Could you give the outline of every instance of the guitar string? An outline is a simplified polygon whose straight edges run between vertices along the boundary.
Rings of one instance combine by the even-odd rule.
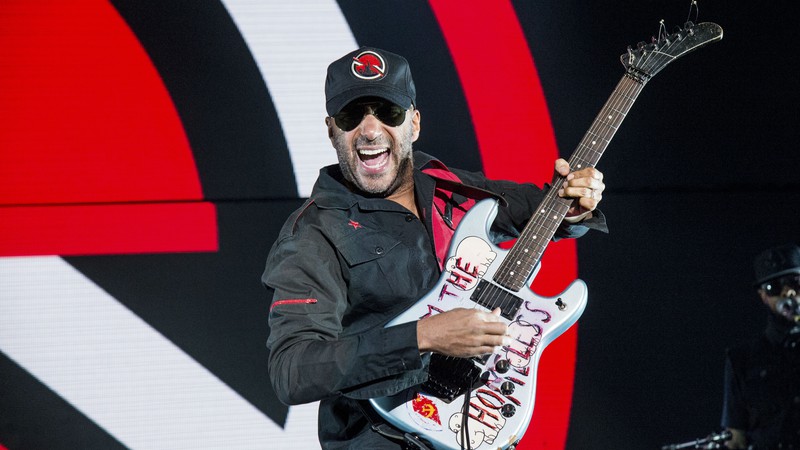
[[[632,106],[643,86],[643,82],[636,80],[627,73],[618,84],[611,98],[606,103],[579,144],[577,150],[571,158],[572,162],[580,161],[580,168],[585,164],[594,166],[600,158]],[[546,195],[542,203],[543,209],[532,217],[533,226],[525,229],[534,228],[538,233],[527,237],[524,232],[520,237],[523,248],[531,240],[539,239],[541,231],[545,231],[545,235],[553,232],[558,225],[558,214],[551,219],[550,212],[554,210],[560,213],[554,204],[563,203],[556,195]],[[499,277],[508,278],[513,271],[509,268],[509,264],[516,264],[521,266],[523,261],[527,262],[525,271],[527,276],[535,265],[532,261],[540,258],[543,250],[534,252],[534,255],[518,255],[514,247],[508,256],[517,256],[518,258],[505,258],[495,275],[495,280]],[[498,290],[496,293],[490,292],[482,297],[489,305],[504,307],[514,303],[512,298],[498,299],[504,293]],[[653,51],[644,53],[642,66],[649,64],[651,57],[655,56],[663,60],[665,55],[657,51]],[[528,277],[515,273],[524,284]],[[557,182],[563,183],[564,177],[558,176]],[[550,192],[557,191],[558,184],[555,184]],[[598,138],[602,141],[600,146],[595,146]],[[668,42],[667,47],[673,46],[674,42]],[[602,118],[611,116],[610,122]],[[517,281],[512,277],[509,281]]]
[[[600,158],[632,106],[647,80],[643,79],[637,80],[627,72],[614,92],[621,95],[612,96],[611,101],[607,102],[581,142],[571,160],[572,163],[576,162],[587,163],[593,166]],[[515,288],[525,282],[535,266],[534,260],[538,260],[543,252],[541,243],[534,254],[529,258],[522,257],[515,250],[517,245],[508,256],[514,256],[505,260],[498,269],[495,278],[501,277],[505,281],[501,284],[510,285]],[[675,58],[666,53],[689,35],[688,30],[681,30],[688,35],[671,41],[666,39],[666,47],[643,52],[639,70],[652,73],[658,70],[670,62],[664,59]],[[557,227],[560,213],[553,217],[550,227],[545,226],[550,220],[550,211],[558,209],[554,206],[561,206],[562,201],[552,196],[546,196],[542,204],[549,206],[536,213],[533,219],[534,229],[538,231],[554,232]],[[526,268],[518,274],[513,271],[513,264],[522,265],[522,261],[526,261]],[[598,151],[594,147],[596,138],[603,141]],[[592,154],[585,154],[584,150],[596,153],[597,157],[592,162]],[[563,182],[563,177],[557,177],[554,187]],[[592,146],[586,145],[591,137],[595,138],[592,142]],[[602,117],[610,117],[611,122],[606,122]],[[530,239],[536,239],[539,235],[533,234]],[[526,237],[523,232],[522,239]]]
[[[535,265],[534,260],[540,258],[542,251],[538,251],[548,239],[540,239],[542,229],[548,232],[555,231],[558,225],[558,214],[551,220],[549,210],[553,210],[553,202],[565,203],[558,200],[552,200],[547,197],[541,204],[546,207],[536,211],[532,220],[532,227],[536,233],[522,233],[519,239],[522,244],[529,244],[526,239],[534,240],[538,239],[542,243],[536,250],[533,255],[526,255],[524,249],[521,255],[517,245],[509,255],[511,259],[507,258],[498,269],[498,274],[495,278],[501,277],[505,281],[500,284],[514,284],[513,288],[525,281]],[[582,152],[586,150],[597,153],[599,152],[585,144],[589,136],[600,137],[600,128],[604,128],[608,125],[598,118],[593,124],[572,159],[585,160]],[[598,117],[609,114],[609,109],[619,110],[620,100],[612,98],[613,101],[607,103]],[[515,264],[523,269],[516,274],[513,269]],[[521,267],[523,260],[526,264],[525,268]],[[551,192],[555,191],[558,185],[556,184]],[[557,211],[559,214],[566,211]],[[601,137],[607,140],[606,136]],[[619,94],[619,89],[615,90]],[[563,176],[560,181],[563,182]]]
[[[615,92],[617,96],[607,103],[581,142],[571,161],[594,165],[602,154],[629,111],[629,110],[647,80],[637,79],[628,73],[620,82]],[[520,255],[512,249],[514,258],[507,258],[498,269],[496,277],[500,277],[505,280],[502,284],[509,285],[517,290],[525,282],[535,266],[535,262],[542,256],[543,250],[536,251],[533,255]],[[558,211],[564,202],[558,198],[551,199],[547,197],[542,204],[548,206],[533,217],[534,228],[539,232],[544,231],[546,235],[555,231],[559,222],[558,217],[563,211]],[[639,70],[654,72],[653,68],[659,69],[670,62],[663,59],[675,58],[667,54],[663,50],[670,50],[686,37],[682,35],[680,39],[666,40],[666,48],[643,52]],[[520,267],[525,260],[526,266],[523,271],[514,272],[513,265],[509,268],[509,261],[519,262]],[[587,144],[590,138],[594,137],[593,146],[597,138],[604,141],[598,150]],[[608,116],[611,111],[615,111],[617,120],[613,120],[609,123],[600,118],[604,116]],[[583,149],[596,153],[597,157],[592,162],[590,154],[584,154]],[[564,177],[557,177],[554,186],[564,182]],[[556,211],[557,215],[550,220],[550,211]],[[531,239],[537,239],[540,234],[532,234]],[[539,249],[544,247],[540,244]]]
[[[597,163],[641,91],[646,81],[636,80],[627,73],[617,85],[611,100],[607,101],[600,113],[580,143],[575,153],[570,160],[570,165],[574,167],[574,161],[582,161],[593,165]],[[551,211],[557,211],[559,206],[564,207],[564,200],[552,193],[557,192],[559,184],[563,183],[565,177],[556,177],[552,188],[546,195],[542,204],[544,209],[549,212],[540,219],[533,217],[534,228],[544,229],[549,233],[554,233],[558,223],[552,224],[550,228],[545,228]],[[499,301],[503,307],[508,306],[508,301],[513,305],[515,296],[499,289],[494,293],[490,293],[490,299],[493,304],[498,302],[498,296],[505,296]],[[654,66],[663,61],[668,55],[658,51],[644,54],[644,65],[651,63],[650,59],[655,56]],[[603,143],[598,150],[586,144],[590,136],[603,139]],[[464,395],[465,400],[464,413],[466,418],[468,401],[471,389],[469,385]],[[610,123],[604,121],[600,117],[607,117],[612,110],[618,115],[613,115]],[[527,238],[524,233],[531,228],[526,227],[521,236],[524,245]],[[506,260],[498,268],[498,274],[506,266]],[[542,246],[536,257],[537,261],[544,251]],[[473,364],[467,359],[461,359],[463,363]],[[667,48],[671,48],[673,43],[668,41]],[[559,211],[554,220],[560,215],[566,211]],[[549,234],[547,241],[551,238],[553,234]],[[528,280],[526,276],[522,283]]]
[[[554,231],[554,224],[557,228],[557,223],[552,223],[553,221],[558,222],[557,216],[552,220],[550,220],[550,214],[547,210],[553,210],[553,204],[559,201],[554,198],[552,198],[542,204],[547,207],[537,211],[533,219],[534,224],[537,229],[537,234],[533,234],[532,236],[527,236],[524,234],[521,236],[524,242],[527,237],[529,237],[534,240],[539,238],[539,231],[543,230],[548,231]],[[599,125],[596,121],[590,129],[588,133],[596,135],[598,134],[598,129]],[[558,189],[558,183],[563,183],[563,177],[559,177],[557,182],[553,188]],[[542,252],[538,251],[531,256],[537,259],[540,257]],[[576,153],[580,158],[581,154],[581,150],[583,147],[579,146]],[[515,283],[524,282],[522,274]],[[542,243],[539,247],[541,248],[546,240],[539,239]],[[504,273],[509,270],[504,270]],[[550,226],[548,227],[548,222]]]
[[[616,130],[622,123],[642,86],[628,77],[624,77],[618,84],[611,99],[603,107],[570,161],[583,160],[593,166],[598,161]],[[484,304],[488,304],[492,308],[500,306],[502,310],[514,303],[515,296],[500,289],[494,291],[487,289],[483,299]],[[558,177],[556,181],[542,203],[543,209],[548,211],[555,210],[557,206],[564,206],[564,202],[557,196],[558,183],[563,182],[564,177]],[[548,223],[549,211],[540,220],[535,213],[533,229],[540,229]],[[604,143],[599,149],[586,145],[586,141],[592,136],[603,139]],[[524,232],[532,228],[526,226],[520,237],[522,240],[521,245],[526,245],[527,241],[534,238]],[[608,116],[611,111],[615,112],[610,123],[600,119]],[[547,231],[549,240],[557,227],[552,225]],[[465,402],[469,401],[470,389],[468,388],[464,394]],[[536,250],[536,259],[541,257],[542,250]],[[468,403],[465,403],[463,414],[466,418]],[[469,359],[462,359],[460,363],[467,363],[472,364]],[[498,273],[503,269],[505,262],[498,269]],[[563,215],[566,211],[562,209],[558,215]],[[515,320],[512,314],[511,319]],[[616,120],[612,119],[616,116]]]
[[[544,246],[549,239],[541,239],[541,230],[545,231],[544,235],[554,232],[560,222],[557,217],[568,208],[568,204],[560,205],[564,202],[558,196],[551,200],[548,195],[542,203],[545,207],[537,211],[532,219],[535,233],[522,233],[520,237],[524,242],[526,238],[541,241],[540,248]],[[541,257],[543,251],[537,251],[532,254],[520,254],[515,247],[512,251],[514,257],[503,262],[495,278],[502,277],[505,281],[500,284],[511,284],[516,287],[525,282],[535,264],[534,261]],[[620,104],[625,104],[625,99],[619,95],[607,102],[598,117],[590,128],[572,159],[590,163],[584,155],[586,150],[602,155],[602,149],[599,151],[587,145],[590,136],[605,140],[605,146],[612,136],[601,134],[602,129],[607,128],[607,123],[598,119],[603,116],[607,116],[611,109],[621,113]],[[516,266],[522,266],[522,262],[526,263],[525,270],[514,272],[513,268],[517,261],[521,262]],[[622,92],[630,94],[632,90],[629,86],[622,91],[619,86],[615,91],[616,95]],[[564,178],[560,176],[552,189],[557,190],[558,184],[563,182]],[[558,214],[552,219],[550,212],[555,209]],[[561,208],[554,208],[554,206],[561,206]],[[616,125],[621,124],[620,119]],[[595,160],[599,159],[599,155]]]
[[[593,167],[597,163],[643,88],[644,83],[634,79],[626,74],[620,81],[612,94],[612,98],[607,101],[581,141],[570,160],[571,167],[583,167],[585,163]],[[549,242],[558,226],[558,217],[563,218],[569,205],[556,194],[565,177],[556,176],[550,191],[545,195],[541,209],[534,214],[532,226],[526,226],[514,246],[496,272],[495,277],[508,277],[512,270],[508,269],[509,265],[522,265],[523,257],[515,249],[519,248],[517,244],[524,246],[529,245],[538,238],[539,244],[534,253],[525,259],[526,266],[523,274],[517,276],[523,277],[522,281],[514,281],[514,285],[520,284],[524,285],[535,265],[534,261],[538,261],[542,256],[546,243],[542,243],[542,237],[548,237],[545,241]],[[493,291],[487,288],[481,301],[492,309],[499,306],[503,310],[514,304],[515,296],[500,289]],[[645,59],[646,64],[653,53],[659,56],[659,52],[648,53]],[[470,391],[469,387],[464,394],[465,401],[469,399]],[[597,138],[601,140],[601,145],[596,147]],[[602,118],[611,116],[610,123]],[[517,310],[509,316],[512,321]],[[554,210],[558,214],[549,219]],[[463,414],[467,414],[465,403]],[[471,362],[462,359],[462,363]],[[591,145],[587,145],[592,138]]]
[[[610,100],[606,103],[580,143],[575,153],[571,158],[571,162],[580,162],[580,168],[585,164],[594,166],[602,155],[641,91],[644,83],[626,74],[619,82]],[[513,248],[507,256],[515,256],[504,260],[496,273],[495,278],[501,277],[509,284],[515,286],[526,281],[537,261],[542,256],[544,245],[540,244],[532,255],[519,255]],[[531,219],[533,223],[532,227],[537,233],[521,234],[520,238],[524,247],[528,240],[535,240],[554,232],[559,223],[558,219],[562,212],[557,207],[564,203],[558,196],[546,196],[542,204],[543,208]],[[493,296],[489,292],[488,303],[494,306],[504,307],[514,303],[513,299],[498,301],[497,296],[502,295],[501,291]],[[645,52],[642,66],[646,66],[653,55],[662,60],[667,56],[658,51]],[[509,269],[509,263],[521,266],[524,260],[527,267],[519,273],[513,271],[513,265]],[[553,187],[555,188],[565,179],[559,176]],[[600,148],[595,147],[597,138],[602,141]],[[667,47],[674,45],[678,40],[672,42],[668,41]],[[601,118],[611,116],[610,123]],[[551,211],[557,212],[556,216],[550,216]],[[591,139],[593,145],[587,145]]]
[[[612,94],[612,98],[608,100],[581,141],[570,160],[570,167],[576,167],[573,162],[580,161],[580,167],[587,164],[593,167],[599,160],[616,132],[621,125],[644,86],[647,80],[637,80],[627,72],[620,81]],[[523,246],[538,238],[541,243],[541,236],[548,236],[547,241],[552,237],[559,223],[555,223],[560,215],[563,220],[565,201],[555,194],[565,178],[557,175],[550,191],[546,194],[542,204],[542,211],[534,214],[532,227],[526,226],[519,238]],[[487,288],[487,293],[489,305],[504,308],[515,303],[513,295],[500,289],[493,293]],[[522,257],[514,250],[519,247],[515,244],[495,273],[495,277],[508,277],[511,270],[507,268],[509,264],[522,265]],[[534,255],[529,255],[532,260],[526,260],[526,273],[521,283],[524,284],[535,266],[534,260],[539,261],[547,244],[539,244]],[[669,56],[659,50],[645,53],[642,68],[651,62],[657,68],[658,63],[669,64],[662,61]],[[466,419],[470,390],[469,386],[464,394],[465,402],[463,414]],[[601,146],[594,147],[596,140],[592,141],[592,146],[586,145],[591,137],[602,139]],[[673,42],[667,41],[667,51],[682,38]],[[549,220],[551,210],[558,213]],[[601,118],[612,116],[609,123]],[[513,251],[514,257],[509,259]],[[655,61],[649,61],[655,56]],[[458,358],[465,362],[470,361]],[[519,261],[513,263],[508,261]]]
[[[625,75],[620,81],[612,96],[603,107],[570,161],[578,160],[593,166],[597,162],[616,131],[621,124],[638,94],[637,89],[641,90],[641,85]],[[552,236],[559,223],[558,216],[565,212],[568,207],[561,198],[552,193],[558,190],[553,188],[542,203],[542,210],[549,211],[560,205],[562,210],[552,220],[548,212],[540,218],[538,213],[534,215],[532,228],[536,230],[535,234],[523,232],[512,250],[501,264],[495,275],[495,281],[499,277],[509,277],[508,264],[522,266],[522,259],[526,260],[526,266],[522,273],[514,274],[518,280],[511,279],[523,286],[535,266],[531,259],[540,258],[543,251],[543,244],[531,255],[520,255],[516,252],[512,254],[515,249],[529,247],[531,238],[543,242],[542,236]],[[517,297],[501,289],[487,289],[479,294],[477,303],[490,309],[498,307],[513,320],[518,310]],[[586,144],[592,135],[595,139],[601,139],[605,142],[600,149]],[[610,123],[601,118],[610,116],[613,118]],[[548,237],[544,242],[550,241]]]
[[[637,79],[627,72],[618,84],[611,99],[606,103],[577,148],[570,160],[570,165],[575,167],[574,162],[587,163],[592,167],[597,163],[629,112],[648,79]],[[545,244],[540,243],[533,255],[526,259],[515,250],[521,246],[515,245],[496,271],[495,278],[502,277],[509,284],[517,285],[525,282],[535,266],[534,260],[541,258]],[[542,205],[542,212],[535,213],[532,227],[526,227],[518,240],[523,249],[534,240],[545,235],[551,237],[558,225],[557,220],[561,212],[550,221],[550,212],[558,209],[564,202],[555,195],[546,195]],[[689,35],[689,30],[681,30],[688,35],[670,41],[665,40],[667,46],[643,53],[639,70],[652,73],[662,68],[675,58],[668,53]],[[498,297],[507,293],[498,289],[495,293],[489,293],[489,301],[492,306],[500,305],[508,306],[508,302],[514,303],[512,297],[508,296],[498,302]],[[515,278],[507,279],[514,273],[508,266],[515,264],[521,267],[522,261],[526,261],[526,268]],[[587,145],[591,137],[603,140],[599,148],[594,146],[596,140],[592,140],[592,145]],[[563,183],[564,177],[557,177],[553,187],[557,191],[558,183]],[[531,233],[525,233],[531,229],[535,231]],[[609,123],[603,117],[609,118]],[[542,214],[540,221],[538,215]]]

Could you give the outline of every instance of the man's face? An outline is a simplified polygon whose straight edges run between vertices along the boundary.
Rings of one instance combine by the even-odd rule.
[[[797,315],[797,311],[786,311],[781,308],[787,307],[786,299],[793,299],[796,305],[800,300],[800,274],[790,274],[762,284],[759,291],[762,300],[774,313],[788,318]]]
[[[335,119],[330,117],[326,119],[332,144],[336,150],[341,170],[345,178],[358,189],[368,194],[386,197],[392,194],[402,187],[409,187],[412,182],[412,143],[418,138],[420,113],[414,109],[406,111],[384,100],[376,98],[361,98],[349,103]],[[392,127],[392,123],[402,119],[402,123]]]

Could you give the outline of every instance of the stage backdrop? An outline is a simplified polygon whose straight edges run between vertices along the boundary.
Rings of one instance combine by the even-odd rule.
[[[0,3],[0,449],[57,449],[316,448],[316,404],[288,407],[277,401],[267,377],[268,297],[259,280],[267,253],[285,218],[309,195],[319,167],[336,162],[324,129],[324,80],[327,63],[364,44],[406,55],[417,85],[423,132],[414,147],[437,156],[450,166],[484,171],[488,176],[542,184],[550,180],[554,158],[570,155],[624,72],[618,58],[630,46],[688,21],[715,21],[726,30],[723,40],[673,63],[647,84],[599,164],[608,185],[602,206],[612,232],[550,245],[533,288],[542,295],[556,295],[578,276],[589,284],[589,304],[580,322],[543,351],[533,422],[518,449],[647,449],[690,440],[719,430],[723,350],[763,328],[765,316],[751,285],[753,256],[767,246],[798,240],[800,193],[797,172],[798,67],[792,46],[798,6],[701,1],[697,8],[682,0],[618,1],[595,4],[583,1],[402,2],[205,0],[32,2],[9,0]]]

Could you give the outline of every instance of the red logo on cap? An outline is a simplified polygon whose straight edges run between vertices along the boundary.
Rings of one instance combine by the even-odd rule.
[[[372,80],[382,78],[386,72],[385,60],[378,54],[372,51],[365,51],[354,57],[351,66],[351,71],[356,77],[367,80]]]

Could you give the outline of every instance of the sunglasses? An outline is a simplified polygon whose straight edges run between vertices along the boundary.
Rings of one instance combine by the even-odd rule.
[[[800,274],[791,274],[763,283],[760,287],[770,296],[776,296],[781,295],[785,287],[788,287],[800,293]]]
[[[392,103],[383,101],[370,101],[366,102],[352,102],[347,105],[339,112],[332,117],[339,128],[346,132],[350,131],[356,128],[367,114],[372,114],[379,120],[386,125],[393,127],[399,126],[405,121],[406,115],[406,109]]]

